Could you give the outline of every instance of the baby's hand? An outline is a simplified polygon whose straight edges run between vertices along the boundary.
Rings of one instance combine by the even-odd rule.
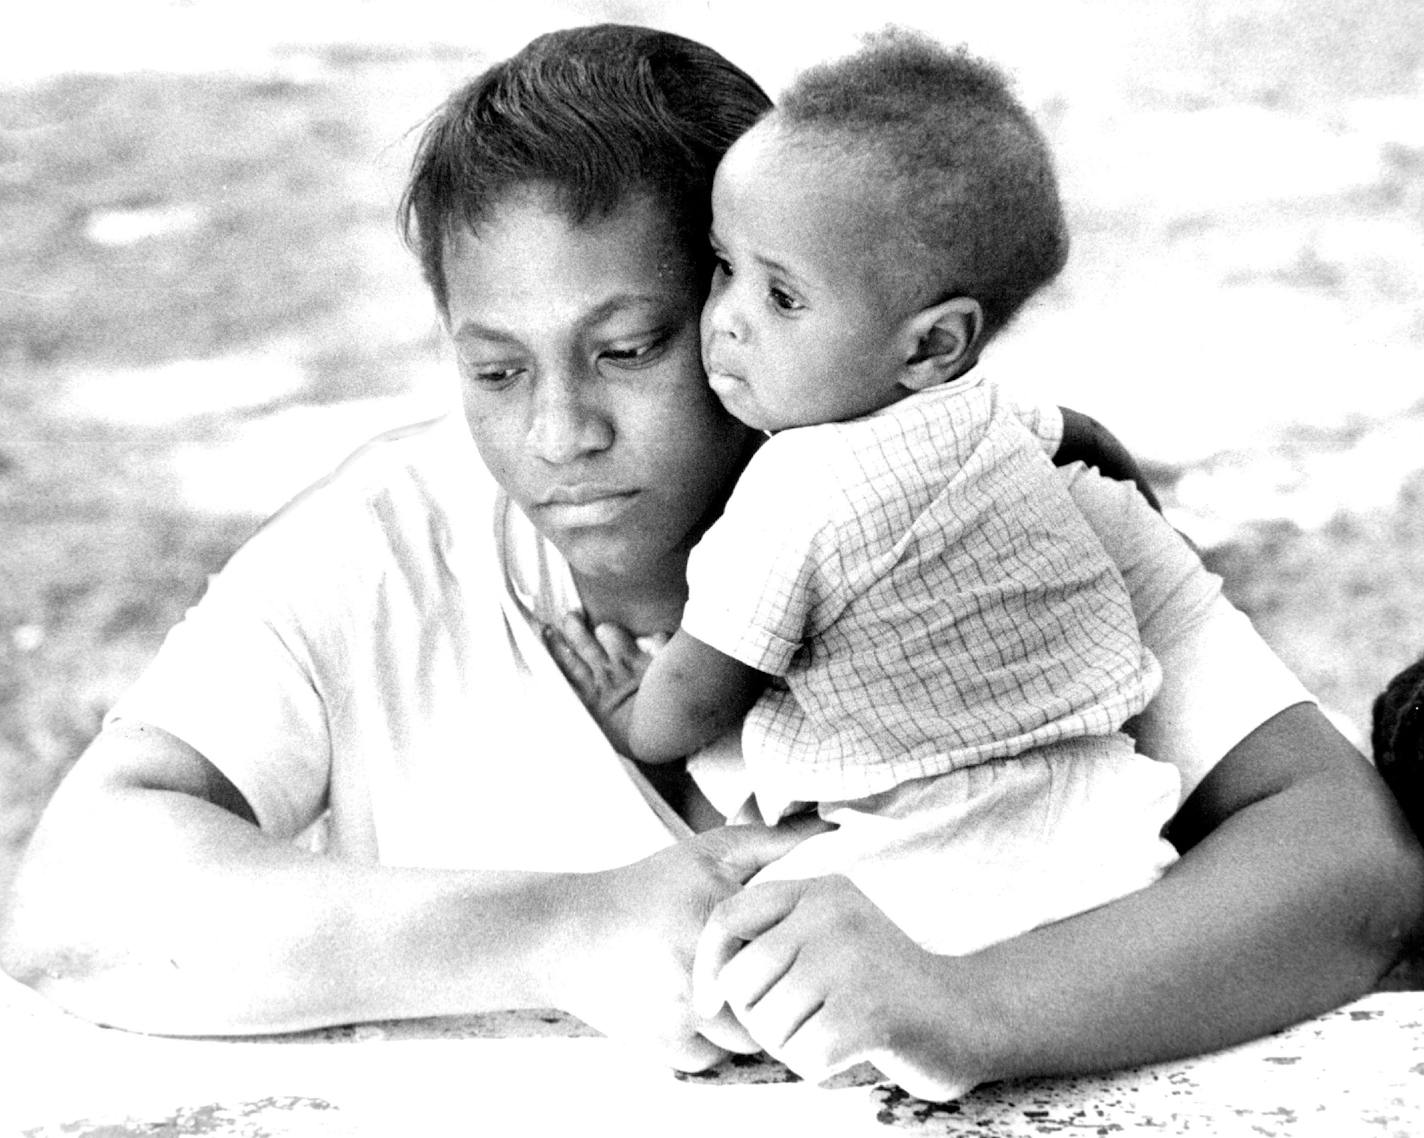
[[[639,645],[625,628],[612,624],[600,624],[590,631],[581,616],[569,613],[556,628],[546,630],[545,641],[556,662],[611,743],[623,754],[629,755],[628,740],[634,697],[652,656]],[[655,650],[667,641],[662,635],[652,645]]]

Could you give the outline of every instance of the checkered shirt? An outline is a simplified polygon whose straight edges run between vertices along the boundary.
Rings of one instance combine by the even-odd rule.
[[[1051,466],[1062,424],[1039,409],[1017,408],[991,383],[921,392],[863,419],[786,430],[767,440],[743,473],[722,517],[695,548],[689,567],[690,598],[682,620],[687,633],[775,679],[745,720],[742,749],[764,811],[770,803],[844,800],[1066,739],[1113,732],[1144,706],[1161,678],[1156,661],[1141,643],[1124,582]]]

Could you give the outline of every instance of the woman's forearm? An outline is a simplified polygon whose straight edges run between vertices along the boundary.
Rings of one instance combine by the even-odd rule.
[[[1367,992],[1419,928],[1424,897],[1424,859],[1371,768],[1306,704],[1277,716],[1237,749],[1201,789],[1206,814],[1225,814],[1159,883],[1121,901],[991,948],[963,963],[979,981],[978,1032],[988,1035],[998,1077],[1090,1071],[1208,1051],[1269,1032]],[[1294,758],[1302,761],[1280,786],[1269,772]]]
[[[107,789],[67,787],[48,814],[17,881],[2,953],[6,970],[78,1015],[115,1026],[163,1034],[236,1034],[293,1030],[353,1021],[550,1004],[547,958],[563,883],[552,877],[382,869],[317,857],[266,836],[230,812],[187,794],[144,788]]]
[[[627,866],[587,873],[502,873],[383,868],[309,854],[258,830],[239,791],[191,747],[155,728],[120,724],[101,734],[51,802],[15,883],[8,920],[0,930],[0,962],[6,971],[81,1016],[128,1029],[165,1034],[240,1034],[291,1031],[334,1024],[524,1007],[560,1007],[607,1034],[635,1042],[679,1069],[700,1070],[724,1056],[691,1008],[690,973],[693,948],[709,910],[817,827],[727,827],[681,841]]]

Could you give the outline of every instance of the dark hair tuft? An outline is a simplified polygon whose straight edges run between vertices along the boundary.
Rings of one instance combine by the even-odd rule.
[[[426,124],[399,209],[400,225],[442,312],[448,301],[442,261],[445,238],[457,225],[475,228],[510,194],[529,188],[544,189],[575,223],[609,214],[633,193],[651,193],[665,203],[696,264],[705,258],[712,176],[726,148],[770,108],[769,99],[753,80],[712,49],[683,37],[642,27],[606,24],[557,31],[537,38],[512,58],[494,65],[455,92]]]

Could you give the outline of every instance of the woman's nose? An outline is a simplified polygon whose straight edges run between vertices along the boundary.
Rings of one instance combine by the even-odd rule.
[[[567,463],[587,454],[605,449],[611,444],[613,436],[612,424],[590,390],[591,384],[578,382],[577,377],[566,375],[547,375],[539,378],[535,385],[528,439],[531,452],[549,463]]]

